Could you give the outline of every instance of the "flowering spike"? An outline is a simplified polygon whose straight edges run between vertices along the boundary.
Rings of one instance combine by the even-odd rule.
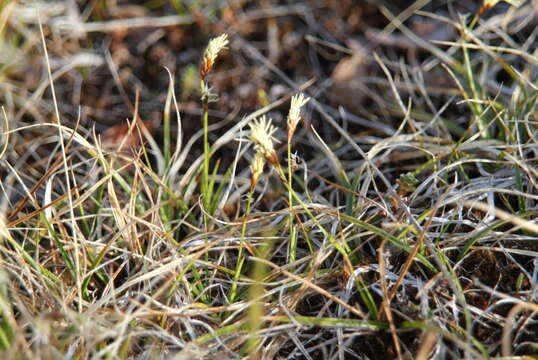
[[[208,45],[204,53],[202,63],[200,67],[200,75],[203,80],[207,75],[213,66],[218,55],[221,50],[225,49],[229,42],[227,38],[227,34],[223,34],[219,36],[210,40]]]
[[[250,166],[251,172],[251,180],[250,189],[253,190],[257,183],[260,176],[263,172],[264,167],[265,163],[265,156],[260,151],[256,151],[255,157],[254,157]]]
[[[478,13],[479,17],[481,15],[490,9],[494,6],[499,2],[502,0],[484,0],[480,8],[479,9]],[[523,0],[505,0],[503,1],[515,7],[518,7],[522,5],[525,1]]]
[[[296,127],[301,117],[300,113],[301,107],[305,105],[310,99],[309,97],[305,97],[302,92],[300,94],[293,96],[291,102],[290,108],[287,121],[288,129],[288,141],[291,139],[296,129]]]
[[[265,115],[257,120],[252,121],[249,125],[251,130],[250,139],[255,145],[257,151],[261,153],[270,164],[277,165],[278,163],[278,158],[275,150],[273,144],[273,140],[279,142],[272,136],[277,130],[277,128],[271,124],[272,120],[270,118],[268,121]]]

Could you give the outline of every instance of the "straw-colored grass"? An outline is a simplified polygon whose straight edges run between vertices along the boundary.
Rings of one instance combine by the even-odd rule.
[[[107,66],[120,78],[110,56],[92,54],[93,63],[66,57],[70,38],[85,43],[93,33],[108,33],[119,27],[148,28],[189,24],[195,20],[178,1],[177,14],[154,21],[148,18],[75,22],[61,2],[35,13],[38,2],[2,4],[0,15],[1,46],[14,52],[1,61],[0,76],[3,133],[0,149],[0,344],[2,358],[25,359],[455,359],[513,358],[538,354],[538,247],[538,208],[536,104],[538,97],[536,62],[536,19],[528,17],[537,7],[528,4],[481,16],[456,18],[411,8],[398,15],[381,5],[379,11],[391,20],[383,35],[368,45],[388,43],[396,29],[417,46],[408,53],[411,63],[380,51],[365,52],[373,73],[364,79],[365,110],[359,115],[329,106],[322,78],[296,83],[230,25],[227,35],[209,39],[205,52],[200,48],[200,108],[197,125],[186,123],[181,101],[192,95],[177,94],[176,73],[168,68],[169,90],[161,99],[162,127],[154,134],[153,123],[139,121],[144,99],[134,98],[125,138],[106,144],[85,118],[84,108],[73,108],[65,94],[70,92],[54,85],[76,70],[82,82],[94,65]],[[220,65],[235,57],[247,60],[287,88],[272,99],[259,91],[260,109],[247,113],[220,114],[215,79],[222,82]],[[405,23],[412,16],[446,23],[457,30],[454,40],[423,41]],[[308,3],[243,14],[245,20],[300,15],[313,4]],[[20,70],[40,58],[43,76],[30,94],[25,90]],[[313,36],[311,43],[338,52],[343,47]],[[446,86],[429,86],[432,76],[443,76]],[[130,94],[118,83],[120,97]]]

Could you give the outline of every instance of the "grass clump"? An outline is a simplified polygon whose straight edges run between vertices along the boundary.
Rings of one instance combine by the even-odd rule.
[[[293,43],[294,31],[279,39],[276,18],[302,19],[306,10],[329,21],[330,12],[321,12],[310,3],[264,8],[199,6],[207,22],[228,32],[207,42],[174,32],[169,22],[204,28],[203,18],[187,14],[180,3],[153,2],[140,6],[103,8],[77,25],[77,37],[61,32],[67,10],[59,4],[37,18],[12,18],[33,6],[22,3],[1,7],[0,31],[13,30],[3,41],[19,49],[0,71],[4,91],[0,156],[0,350],[4,358],[293,359],[511,358],[538,355],[537,333],[536,170],[536,31],[528,15],[533,4],[508,4],[503,8],[489,1],[468,16],[449,5],[447,13],[428,3],[422,8],[401,9],[366,4],[351,8],[389,18],[384,30],[350,51],[305,19],[305,31],[324,38],[304,37],[317,59],[304,74],[326,75],[329,81],[309,80],[287,68],[283,57],[299,68],[300,51],[282,54],[278,41]],[[77,63],[70,52],[80,51],[112,31],[111,50],[94,63]],[[342,57],[343,66],[361,66],[351,72],[366,74],[358,85],[323,71],[333,57]],[[185,55],[185,66],[160,63],[157,74],[149,58],[170,59],[171,49],[188,45],[196,49],[196,56]],[[106,119],[116,107],[130,114],[128,124],[92,124],[85,114]],[[258,34],[245,25],[259,18],[267,19],[267,48],[251,45]],[[41,83],[24,85],[24,70],[32,68],[32,59],[40,58]],[[92,65],[110,72],[111,85],[95,91]],[[338,102],[324,91],[351,91],[360,107]],[[120,54],[138,51],[149,65],[142,72],[128,70],[137,62]],[[433,26],[447,36],[430,39],[418,25]],[[145,72],[155,75],[156,92],[137,78]],[[176,96],[175,74],[191,85]],[[145,43],[128,37],[139,28],[153,30],[144,34]],[[156,20],[152,13],[182,12]],[[215,12],[228,20],[217,23]],[[200,60],[198,75],[192,70]]]

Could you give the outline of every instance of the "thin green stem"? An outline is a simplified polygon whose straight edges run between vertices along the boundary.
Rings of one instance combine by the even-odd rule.
[[[209,191],[209,173],[210,151],[208,133],[208,115],[209,101],[208,94],[204,94],[204,83],[203,79],[201,84],[202,94],[202,102],[203,110],[202,114],[203,132],[203,148],[204,152],[203,157],[203,164],[201,186],[201,190],[203,197],[203,204],[206,211],[209,211],[209,205],[211,201]],[[204,215],[204,223],[208,222]]]
[[[291,263],[295,262],[296,258],[296,250],[297,244],[296,233],[293,221],[293,196],[291,192],[292,191],[288,191],[289,213],[288,221],[288,225],[290,233],[289,254],[288,262]],[[287,153],[288,161],[287,165],[288,175],[288,185],[289,189],[292,189],[292,177],[291,150],[291,139],[288,138],[287,145]]]
[[[488,123],[484,116],[482,107],[480,103],[468,103],[477,121],[478,126],[481,138],[488,139],[491,135],[488,127]],[[464,66],[466,70],[466,75],[467,79],[472,95],[474,99],[480,99],[478,91],[476,84],[471,61],[470,60],[468,48],[464,47],[462,49],[464,60]],[[463,39],[466,43],[469,41],[467,31],[472,31],[478,19],[475,15],[468,29],[464,28],[462,30]]]
[[[342,244],[337,241],[334,236],[329,233],[319,222],[315,216],[310,210],[307,206],[297,194],[293,190],[289,185],[283,169],[278,163],[275,167],[280,178],[288,191],[299,205],[300,205],[306,214],[311,220],[316,227],[324,234],[332,245],[335,246],[336,250],[340,252],[343,256],[347,256],[347,254],[351,251],[346,243]]]
[[[229,299],[230,303],[234,302],[237,296],[237,284],[242,271],[242,268],[245,260],[244,251],[246,230],[247,226],[247,220],[250,213],[252,204],[254,188],[249,191],[247,200],[246,211],[244,217],[241,231],[241,235],[236,265],[233,282],[231,286]]]

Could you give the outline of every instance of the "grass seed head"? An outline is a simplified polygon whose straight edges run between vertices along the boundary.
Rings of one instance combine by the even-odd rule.
[[[272,125],[272,121],[270,118],[268,121],[265,115],[260,118],[251,122],[250,125],[251,133],[249,139],[255,144],[256,150],[262,154],[268,162],[274,165],[278,164],[278,158],[276,152],[274,148],[273,141],[278,142],[272,135],[277,131],[276,127]]]
[[[218,55],[223,49],[225,49],[229,42],[227,38],[227,34],[223,34],[215,38],[211,39],[205,51],[203,56],[203,60],[200,69],[200,75],[203,80],[207,75],[213,66]]]
[[[481,6],[478,11],[479,16],[489,10],[498,3],[502,1],[500,0],[484,0]],[[522,5],[525,1],[523,0],[502,0],[505,2],[515,7],[518,7]]]
[[[301,118],[300,112],[302,107],[311,99],[303,95],[303,93],[293,96],[291,102],[290,108],[287,120],[288,130],[288,140],[292,140],[291,139]]]
[[[251,183],[250,187],[251,191],[256,185],[260,176],[263,172],[264,167],[265,163],[265,158],[264,154],[259,151],[256,151],[255,157],[254,157],[250,166],[251,174]]]

